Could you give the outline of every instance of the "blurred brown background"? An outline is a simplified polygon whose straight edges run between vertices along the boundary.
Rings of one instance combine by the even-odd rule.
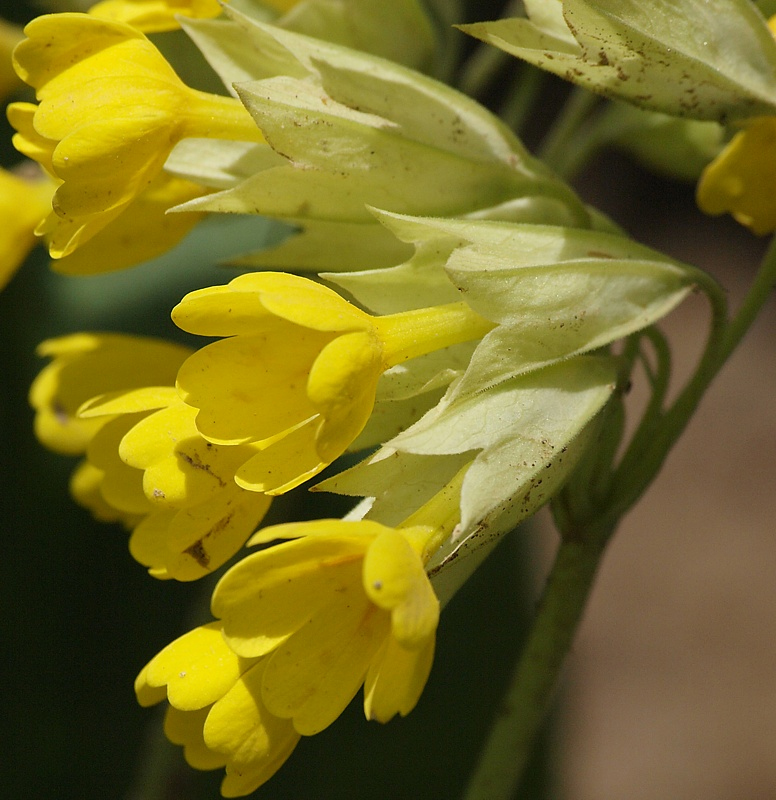
[[[622,525],[608,551],[567,668],[556,749],[561,761],[558,790],[563,800],[769,800],[776,795],[776,305],[774,298],[717,380],[657,480]],[[641,240],[709,271],[728,289],[731,306],[737,307],[766,244],[728,220],[703,218],[692,206],[692,188],[643,174],[628,159],[606,155],[578,181],[580,190]],[[691,298],[662,325],[672,344],[677,378],[688,374],[706,330],[707,309],[701,297]]]

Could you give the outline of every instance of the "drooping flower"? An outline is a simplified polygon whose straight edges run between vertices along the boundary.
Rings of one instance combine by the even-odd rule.
[[[53,450],[86,457],[73,474],[70,488],[76,500],[102,521],[120,521],[133,530],[129,548],[136,560],[147,566],[154,577],[186,581],[198,579],[218,568],[239,549],[258,526],[270,504],[269,497],[239,488],[232,479],[232,463],[241,456],[238,448],[219,448],[201,438],[193,423],[195,409],[185,409],[173,387],[176,371],[190,350],[167,342],[120,335],[78,334],[42,343],[39,353],[55,357],[34,382],[29,397],[36,410],[35,428],[39,438]],[[122,441],[130,435],[144,443],[136,451],[137,462],[128,463],[121,458]]]
[[[44,224],[53,258],[66,256],[117,217],[159,174],[173,146],[183,138],[192,137],[262,141],[262,137],[245,108],[236,99],[194,90],[184,85],[164,58],[144,35],[131,26],[83,14],[70,13],[41,16],[24,28],[28,38],[17,47],[13,55],[18,74],[37,91],[38,104],[32,122],[37,139],[27,151],[32,156],[41,139],[53,143],[49,168],[62,183],[54,195],[52,217]],[[44,147],[40,162],[48,166]]]
[[[0,169],[0,238],[0,290],[4,287],[14,274],[36,243],[35,229],[40,220],[49,210],[54,187],[50,181],[43,176],[31,175],[29,179],[19,174]]]
[[[226,767],[226,776],[220,789],[224,797],[234,797],[249,794],[272,776],[291,754],[300,737],[289,720],[279,718],[269,712],[261,699],[261,681],[268,659],[245,659],[236,655],[223,640],[220,623],[214,622],[191,631],[170,644],[146,665],[137,678],[135,687],[140,705],[151,706],[167,698],[169,703],[165,721],[165,733],[174,743],[183,745],[186,760],[192,767],[205,770]]]
[[[423,566],[451,532],[457,518],[457,493],[460,489],[460,474],[453,495],[449,486],[397,529],[366,521],[323,520],[274,526],[256,535],[250,544],[291,539],[249,556],[227,572],[214,591],[212,611],[223,619],[193,631],[166,648],[143,669],[136,682],[137,697],[143,706],[169,699],[167,735],[185,746],[188,763],[203,769],[227,766],[222,792],[226,797],[248,794],[269,778],[286,759],[301,735],[314,735],[334,722],[363,684],[366,718],[384,722],[413,710],[427,681],[433,658],[439,603]]]
[[[483,336],[494,324],[476,314],[463,302],[374,317],[356,308],[330,289],[301,277],[276,273],[248,273],[225,285],[192,292],[173,310],[173,319],[183,330],[203,335],[228,337],[198,350],[182,365],[177,386],[185,402],[200,410],[195,421],[201,434],[211,442],[230,445],[251,443],[258,451],[235,471],[237,483],[248,489],[275,494],[283,493],[312,477],[342,454],[364,427],[373,409],[377,380],[385,370],[408,359]]]
[[[105,273],[133,266],[160,255],[175,246],[203,217],[203,213],[166,214],[171,207],[203,195],[206,190],[202,187],[162,171],[120,214],[70,255],[55,260],[54,270],[66,274],[81,275]],[[34,231],[36,235],[48,238],[49,232],[61,239],[76,234],[80,221],[68,227],[52,210],[52,195],[62,182],[55,175],[51,159],[57,142],[41,136],[36,132],[33,123],[36,108],[35,104],[19,102],[9,107],[8,117],[16,131],[13,141],[18,150],[40,164],[50,177],[45,203],[41,204]]]
[[[271,497],[239,488],[233,479],[235,465],[247,457],[243,448],[220,447],[204,440],[193,425],[196,410],[183,404],[172,386],[146,388],[96,398],[82,407],[80,417],[85,418],[106,416],[111,420],[95,434],[86,452],[88,463],[100,473],[91,477],[99,490],[100,498],[123,515],[138,515],[129,524],[133,529],[129,544],[133,558],[148,567],[152,577],[185,581],[196,580],[212,572],[234,555],[256,529],[270,506]],[[92,503],[88,494],[79,496],[74,485],[75,498],[98,513],[101,507]]]

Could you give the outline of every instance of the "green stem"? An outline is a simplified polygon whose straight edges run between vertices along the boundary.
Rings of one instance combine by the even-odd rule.
[[[516,68],[511,86],[499,111],[499,116],[506,125],[515,132],[519,134],[536,102],[544,83],[545,73],[529,64],[519,64]]]
[[[535,741],[551,706],[555,685],[585,607],[611,529],[602,528],[595,526],[567,537],[560,546],[542,598],[531,632],[518,661],[507,693],[497,713],[497,717],[466,792],[464,800],[511,800],[531,755]]]
[[[738,312],[730,323],[726,323],[726,307],[722,293],[710,279],[699,278],[698,284],[707,294],[712,305],[712,324],[706,348],[695,373],[671,407],[658,418],[647,442],[636,451],[629,449],[612,478],[613,491],[608,503],[591,519],[581,522],[570,507],[561,515],[563,539],[528,640],[519,659],[508,691],[465,796],[465,800],[509,800],[514,794],[552,701],[553,690],[582,614],[606,545],[623,514],[632,506],[655,477],[668,453],[689,421],[707,388],[752,324],[776,285],[776,243],[774,239]],[[652,342],[659,347],[659,339]]]
[[[578,149],[580,127],[587,121],[591,112],[600,101],[599,97],[584,89],[574,88],[570,94],[559,115],[541,145],[537,154],[539,158],[559,174],[565,177],[570,154]]]

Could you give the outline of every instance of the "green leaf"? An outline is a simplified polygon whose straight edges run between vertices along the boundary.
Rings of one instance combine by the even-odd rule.
[[[721,121],[776,113],[776,44],[759,11],[747,0],[595,0],[563,0],[563,13],[569,30],[576,41],[576,48],[565,38],[520,18],[462,26],[467,32],[548,71],[605,96],[623,99],[642,107],[679,116]]]

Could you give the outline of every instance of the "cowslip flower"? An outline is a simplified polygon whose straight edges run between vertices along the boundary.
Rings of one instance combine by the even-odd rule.
[[[195,409],[183,405],[173,387],[149,387],[97,397],[81,406],[80,418],[108,417],[109,421],[94,436],[85,452],[90,470],[71,485],[76,499],[98,515],[104,500],[133,529],[128,546],[133,557],[158,579],[196,580],[214,571],[235,554],[259,525],[270,506],[271,497],[242,489],[233,482],[234,464],[246,456],[237,448],[223,448],[202,439],[194,425]],[[134,457],[125,456],[128,448]]]
[[[132,530],[129,552],[156,577],[186,581],[198,579],[218,568],[239,549],[258,526],[270,504],[269,497],[240,489],[232,479],[232,462],[241,455],[238,448],[219,448],[201,438],[193,424],[194,409],[184,410],[173,385],[177,370],[190,349],[162,341],[114,334],[77,334],[43,342],[38,353],[54,357],[31,386],[30,401],[36,411],[35,429],[39,439],[55,452],[86,456],[72,476],[70,487],[75,499],[101,521],[119,521]],[[144,444],[135,450],[138,461],[129,463],[121,457],[122,441],[128,436],[139,438]]]
[[[54,187],[44,176],[33,175],[28,181],[22,174],[0,169],[0,217],[3,221],[0,231],[0,290],[7,284],[36,243],[35,229],[39,221],[49,210]]]
[[[62,181],[53,198],[53,213],[45,225],[52,257],[65,257],[118,216],[157,177],[175,143],[186,137],[264,141],[253,120],[237,99],[196,91],[184,85],[164,58],[144,35],[129,25],[76,12],[41,16],[24,28],[28,38],[14,50],[14,63],[19,76],[36,89],[38,103],[32,122],[36,136],[54,143],[49,169]],[[24,151],[34,156],[34,146]]]
[[[314,735],[327,727],[339,716],[363,684],[365,717],[383,722],[414,709],[431,670],[440,605],[423,566],[451,532],[457,519],[457,501],[451,502],[450,485],[397,529],[369,521],[322,520],[273,526],[256,535],[250,544],[289,539],[245,558],[224,575],[213,594],[213,613],[223,619],[192,631],[166,648],[141,671],[135,687],[143,706],[169,699],[167,735],[185,746],[188,762],[203,769],[227,766],[222,792],[226,797],[248,794],[269,778],[289,756],[300,735]]]
[[[183,745],[186,760],[194,768],[204,770],[226,767],[226,775],[220,791],[226,798],[249,794],[271,777],[290,755],[300,738],[290,721],[271,714],[261,700],[260,685],[267,659],[245,659],[236,655],[224,641],[219,623],[215,622],[195,629],[171,643],[144,667],[134,684],[138,699],[142,706],[151,706],[167,698],[169,702],[164,725],[165,734],[174,743]]]
[[[342,454],[363,429],[373,409],[378,379],[385,370],[409,359],[482,336],[495,326],[462,302],[374,317],[347,302],[334,291],[304,278],[280,273],[248,273],[224,285],[191,292],[173,311],[173,321],[186,331],[202,335],[227,337],[196,351],[181,367],[176,385],[185,403],[198,409],[196,425],[205,440],[227,445],[252,443],[257,452],[236,470],[235,481],[246,489],[280,495],[313,476]]]
[[[153,181],[128,204],[121,213],[76,250],[63,258],[55,257],[54,269],[61,273],[82,275],[103,273],[117,270],[138,264],[162,254],[177,244],[203,217],[203,213],[166,214],[171,207],[203,195],[206,191],[203,187],[162,171]],[[56,142],[41,136],[36,132],[33,123],[36,108],[35,104],[19,102],[8,108],[8,118],[17,132],[13,138],[14,146],[22,153],[40,164],[49,177],[45,202],[39,206],[37,219],[33,222],[35,235],[47,238],[50,233],[61,239],[76,234],[79,223],[75,222],[69,227],[52,210],[52,196],[62,182],[55,175],[52,162]],[[137,236],[141,229],[144,235]]]

